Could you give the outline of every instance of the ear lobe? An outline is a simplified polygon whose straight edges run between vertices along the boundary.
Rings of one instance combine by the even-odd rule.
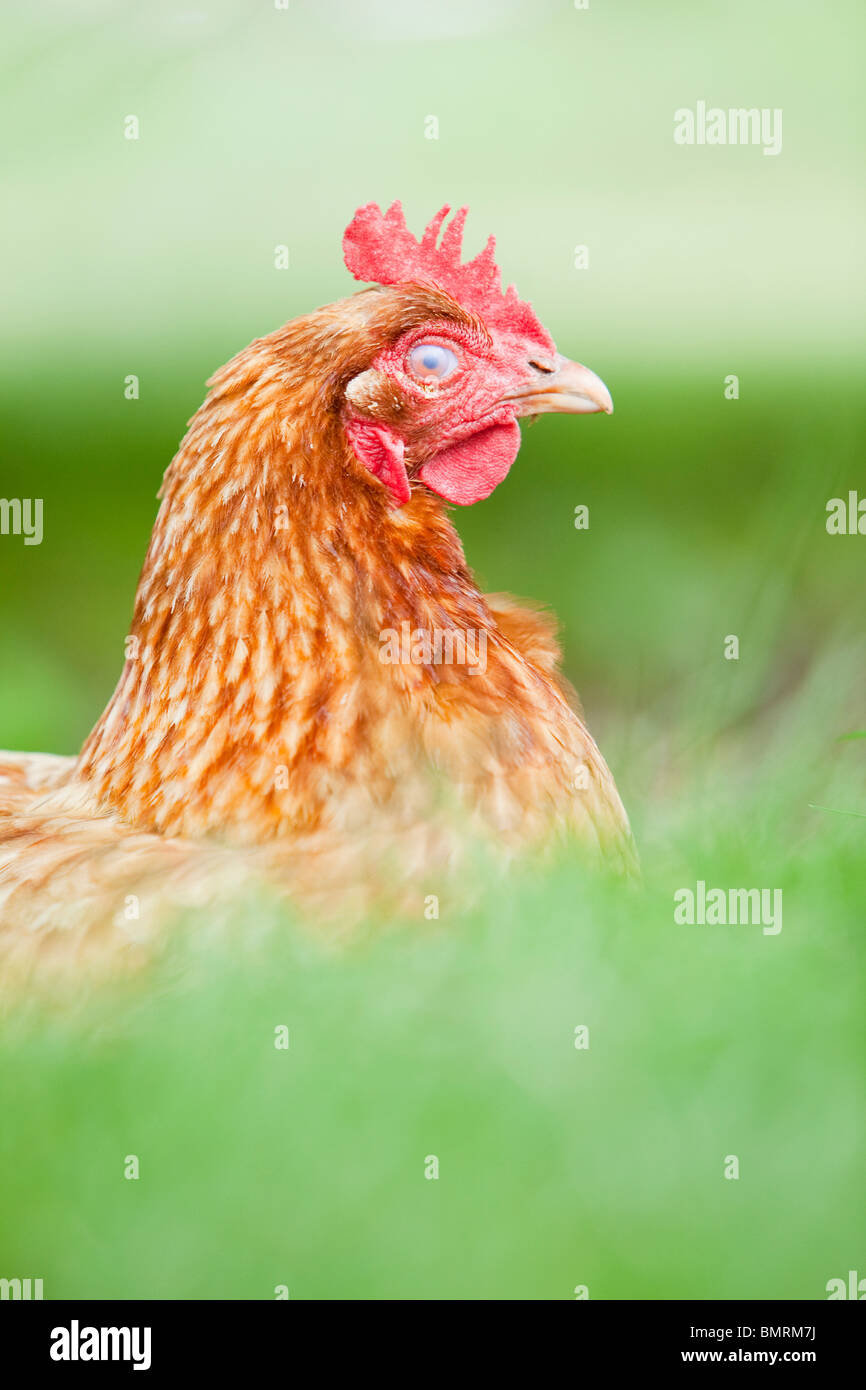
[[[353,417],[346,422],[346,432],[356,457],[389,491],[396,506],[403,506],[410,499],[410,488],[404,461],[405,447],[403,439],[386,425]]]

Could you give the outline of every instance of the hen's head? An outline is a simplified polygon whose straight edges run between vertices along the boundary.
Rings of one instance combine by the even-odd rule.
[[[399,201],[383,214],[375,203],[358,210],[344,235],[345,264],[358,280],[377,282],[379,301],[369,301],[369,320],[390,326],[383,346],[344,386],[344,424],[356,458],[387,487],[396,506],[410,498],[410,482],[417,481],[449,502],[466,505],[487,497],[504,478],[519,451],[519,418],[553,410],[573,413],[612,412],[612,399],[602,381],[585,367],[562,357],[528,303],[519,300],[513,285],[503,294],[494,255],[494,238],[472,261],[461,265],[461,241],[466,209],[459,210],[438,238],[450,208],[440,209],[418,242],[407,229]]]

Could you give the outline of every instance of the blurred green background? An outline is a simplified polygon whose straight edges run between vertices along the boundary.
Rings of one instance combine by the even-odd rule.
[[[488,501],[455,517],[482,584],[545,601],[562,621],[566,665],[630,810],[644,860],[645,887],[631,897],[568,866],[505,889],[488,883],[473,914],[443,918],[440,933],[375,935],[340,961],[315,951],[265,904],[231,909],[205,950],[187,941],[138,994],[96,995],[77,1012],[14,1011],[7,1023],[0,1212],[0,1275],[45,1276],[47,1295],[269,1297],[278,1282],[300,1297],[565,1297],[581,1282],[597,1297],[822,1297],[826,1281],[866,1262],[862,1213],[864,758],[863,641],[864,537],[826,535],[826,500],[866,486],[862,460],[863,272],[854,237],[862,220],[862,7],[852,3],[590,3],[356,3],[44,4],[6,18],[0,104],[3,127],[2,497],[44,497],[44,544],[0,536],[0,746],[75,752],[113,689],[162,475],[213,370],[252,338],[354,287],[339,254],[342,230],[358,203],[401,198],[416,233],[443,202],[469,203],[468,251],[495,231],[503,276],[529,298],[563,350],[603,376],[617,404],[613,418],[545,419],[529,431],[511,476]],[[671,893],[701,878],[728,886],[784,886],[786,926],[775,939],[754,928],[674,928]],[[675,146],[673,112],[697,104],[783,109],[783,148]],[[139,1184],[122,1182],[122,1155],[146,1151]],[[288,1022],[298,1049],[274,1054],[268,1034]],[[591,1052],[575,1053],[569,1039],[578,1023],[593,1024]],[[741,1156],[740,1183],[722,1181],[725,1154]],[[440,1183],[423,1181],[423,1156],[442,1158]],[[126,374],[140,377],[140,400],[123,399]],[[740,637],[739,661],[722,659],[727,634]],[[289,270],[274,269],[275,245],[289,246]],[[589,530],[572,525],[577,504],[590,506]],[[140,139],[124,139],[126,116],[139,117]],[[724,399],[727,375],[739,376],[739,400]]]

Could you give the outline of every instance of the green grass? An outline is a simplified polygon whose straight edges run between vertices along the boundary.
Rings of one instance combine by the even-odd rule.
[[[805,404],[786,375],[755,375],[739,403],[724,402],[716,375],[672,370],[661,393],[652,371],[623,362],[604,368],[618,396],[613,420],[545,421],[529,431],[514,473],[486,505],[458,515],[468,554],[486,585],[540,597],[563,618],[567,666],[630,809],[643,857],[644,884],[631,891],[563,862],[491,882],[480,867],[471,909],[443,888],[439,922],[374,923],[342,952],[326,949],[266,901],[235,903],[177,924],[166,954],[136,981],[100,989],[77,982],[72,1003],[29,997],[0,1024],[0,1276],[43,1277],[47,1297],[269,1297],[284,1283],[294,1298],[568,1298],[583,1283],[593,1298],[822,1298],[828,1280],[863,1266],[865,766],[862,664],[862,538],[826,536],[824,502],[858,484],[857,413],[848,377],[827,378]],[[39,410],[39,384],[13,377],[3,413],[11,446],[5,495],[44,495],[47,539],[39,549],[0,548],[6,608],[0,688],[0,745],[74,751],[114,683],[159,478],[217,350],[200,347],[164,370],[165,397],[128,407],[93,365],[59,374],[50,410]],[[675,925],[673,893],[700,880],[716,886],[782,888],[784,929]],[[590,531],[573,530],[576,503],[591,505]],[[740,635],[740,661],[722,657],[726,634]],[[589,1025],[590,1050],[574,1049],[574,1028]],[[123,1178],[127,1154],[141,1161],[138,1181]],[[290,1028],[290,1050],[273,1047],[277,1025]],[[724,1179],[726,1155],[739,1157],[740,1179]],[[423,1176],[429,1154],[439,1157],[439,1180]]]
[[[865,874],[862,821],[819,813],[790,800],[783,750],[771,748],[746,803],[743,766],[679,810],[662,807],[644,845],[645,882],[633,890],[562,863],[517,874],[507,886],[479,880],[476,908],[466,912],[444,894],[440,920],[371,931],[339,954],[319,946],[264,901],[188,920],[147,977],[57,1006],[30,1000],[6,1018],[1,1092],[2,1271],[44,1277],[46,1297],[270,1298],[283,1283],[295,1298],[570,1298],[579,1283],[595,1298],[821,1298],[828,1280],[858,1266],[864,1248],[862,1079]],[[673,892],[700,879],[716,885],[781,887],[784,905],[783,931],[772,937],[756,926],[680,926],[673,921]],[[851,745],[819,793],[857,810],[857,770]],[[576,1026],[589,1026],[589,1050],[574,1047]],[[141,1162],[138,1181],[123,1178],[130,1153]],[[739,1158],[739,1180],[723,1177],[728,1154]],[[289,1050],[273,1046],[279,1024],[290,1028]],[[424,1178],[428,1154],[439,1159],[439,1180]]]

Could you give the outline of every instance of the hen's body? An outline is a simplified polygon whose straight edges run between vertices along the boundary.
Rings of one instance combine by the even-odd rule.
[[[632,857],[627,821],[609,772],[557,675],[558,651],[547,620],[501,597],[484,597],[476,586],[442,501],[421,485],[397,508],[377,477],[357,464],[338,408],[348,383],[369,361],[373,345],[413,319],[456,307],[436,290],[416,287],[403,291],[369,291],[300,319],[252,345],[218,373],[165,477],[161,506],[139,586],[124,669],[114,696],[77,759],[0,754],[0,909],[7,936],[116,929],[129,896],[186,901],[259,872],[301,901],[366,902],[378,886],[400,899],[452,870],[469,835],[477,835],[506,854],[565,831],[624,864]],[[453,659],[436,660],[437,636]]]

